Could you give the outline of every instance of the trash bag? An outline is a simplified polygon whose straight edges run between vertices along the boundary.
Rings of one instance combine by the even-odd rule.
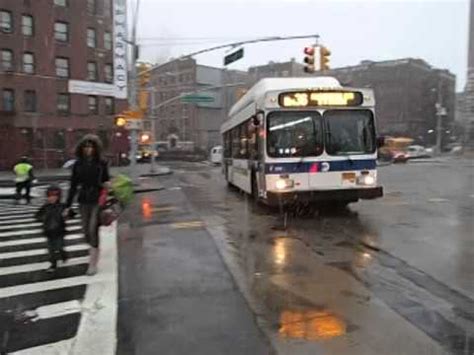
[[[122,174],[120,174],[113,178],[111,184],[111,189],[115,198],[123,205],[129,204],[133,197],[133,184],[130,178]]]

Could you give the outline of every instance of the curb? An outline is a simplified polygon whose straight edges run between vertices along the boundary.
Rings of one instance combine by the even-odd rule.
[[[140,177],[153,177],[164,176],[173,174],[173,171],[170,170],[170,171],[162,173],[153,173],[141,174]]]
[[[148,188],[138,188],[133,190],[134,193],[136,194],[149,192],[153,192],[160,191],[166,189],[163,187],[157,187],[153,188],[152,187]]]

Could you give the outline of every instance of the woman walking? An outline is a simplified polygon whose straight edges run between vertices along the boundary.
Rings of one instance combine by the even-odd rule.
[[[69,209],[71,205],[79,187],[78,200],[82,221],[84,234],[87,242],[90,246],[89,252],[90,258],[87,275],[95,275],[97,272],[97,267],[99,256],[99,198],[102,188],[109,186],[109,176],[108,165],[102,158],[102,144],[97,136],[89,134],[83,137],[76,149],[76,155],[77,159],[73,166],[69,192],[66,204]]]

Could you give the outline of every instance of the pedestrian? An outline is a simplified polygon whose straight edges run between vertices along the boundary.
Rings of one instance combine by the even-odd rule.
[[[109,174],[107,162],[102,159],[102,145],[98,136],[89,134],[83,137],[77,146],[76,151],[76,161],[73,165],[69,192],[66,204],[69,209],[79,188],[78,199],[82,219],[83,229],[87,243],[90,245],[89,253],[90,259],[87,275],[95,275],[97,272],[97,266],[99,258],[99,215],[100,211],[99,198],[103,192],[103,189],[109,187]]]
[[[67,258],[66,252],[64,250],[64,239],[66,231],[65,219],[67,211],[66,204],[61,202],[61,198],[62,192],[60,187],[56,185],[52,185],[47,188],[46,194],[47,198],[46,203],[39,209],[35,216],[36,219],[42,222],[43,226],[43,232],[47,238],[49,254],[51,265],[47,271],[50,272],[54,272],[57,267],[57,261],[61,258],[63,262],[66,262]]]
[[[32,182],[34,180],[33,167],[29,162],[28,157],[23,156],[19,162],[14,166],[14,172],[16,176],[15,178],[16,192],[15,198],[17,203],[21,200],[22,197],[21,194],[24,188],[25,192],[24,198],[26,199],[27,204],[31,204],[31,198],[30,194]]]

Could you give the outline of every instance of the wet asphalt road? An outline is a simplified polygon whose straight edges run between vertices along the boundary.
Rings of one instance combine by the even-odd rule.
[[[359,202],[340,212],[321,211],[311,218],[289,218],[287,230],[280,230],[281,216],[276,212],[255,204],[245,195],[227,188],[218,168],[201,163],[169,163],[175,174],[160,180],[166,190],[141,196],[129,217],[134,220],[122,234],[120,259],[121,269],[121,289],[119,303],[119,353],[149,353],[167,341],[165,353],[183,353],[194,345],[195,353],[219,353],[227,347],[235,353],[328,354],[474,354],[474,237],[473,233],[474,199],[472,162],[463,160],[439,163],[422,163],[381,167],[378,172],[386,193],[383,199]],[[213,289],[230,293],[231,303],[222,303],[220,310],[228,309],[228,313],[213,317],[212,310],[195,312],[197,320],[187,327],[166,328],[162,323],[157,329],[154,322],[144,322],[144,316],[153,314],[152,307],[163,307],[173,314],[173,307],[199,307],[199,299],[185,303],[168,301],[183,295],[193,294],[193,288],[196,294]],[[200,232],[202,240],[192,247],[207,255],[209,265],[195,264],[183,274],[179,269],[186,258],[177,248],[160,253],[160,243],[164,246],[176,232],[180,238],[195,238]],[[199,329],[214,329],[215,322],[222,324],[222,334],[202,338]],[[228,274],[212,273],[224,264]],[[229,332],[234,323],[238,341]],[[179,345],[172,343],[187,333]],[[133,325],[146,334],[140,337]],[[141,261],[146,250],[148,263]],[[189,288],[185,293],[180,287],[184,284]],[[159,269],[160,261],[165,269]]]

